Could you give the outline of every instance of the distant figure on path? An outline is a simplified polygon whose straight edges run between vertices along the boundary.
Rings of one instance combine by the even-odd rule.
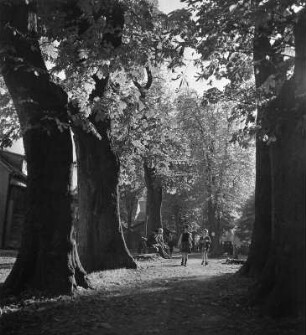
[[[185,226],[183,232],[180,236],[178,243],[178,247],[180,247],[182,255],[182,258],[181,265],[186,266],[188,258],[188,254],[191,252],[192,246],[192,236],[188,231],[188,226]]]
[[[162,228],[158,228],[156,238],[157,245],[158,244],[163,247],[164,247],[165,243],[164,242],[163,234],[163,230]]]
[[[200,241],[200,246],[202,254],[202,260],[201,265],[208,265],[208,253],[210,249],[211,245],[211,239],[209,235],[208,236],[208,231],[209,230],[205,229],[203,231],[203,236],[201,236]]]
[[[151,232],[148,237],[147,241],[147,245],[150,247],[152,247],[156,249],[157,249],[156,246],[157,242],[156,238],[157,239],[158,230],[154,230],[156,231]]]
[[[163,230],[164,229],[160,228],[156,230],[149,236],[148,241],[148,245],[155,249],[163,258],[169,259],[170,257],[167,252],[167,246],[164,242],[163,235]]]
[[[172,257],[174,245],[175,244],[173,234],[170,232],[168,235],[167,239],[167,243],[169,247],[169,254],[172,259]]]
[[[158,231],[156,239],[158,246],[159,250],[159,254],[164,258],[169,259],[170,257],[167,251],[168,251],[168,246],[164,241],[163,233],[164,233],[163,229],[162,228],[158,228]]]

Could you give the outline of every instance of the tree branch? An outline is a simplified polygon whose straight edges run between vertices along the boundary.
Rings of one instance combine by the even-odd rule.
[[[143,86],[138,82],[139,81],[133,80],[134,85],[136,86],[140,93],[142,98],[144,99],[146,95],[146,90],[147,90],[151,87],[153,80],[152,72],[151,71],[149,67],[150,66],[146,66],[147,79],[147,83]]]

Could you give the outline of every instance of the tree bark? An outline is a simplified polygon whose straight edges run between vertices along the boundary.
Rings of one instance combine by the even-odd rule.
[[[212,238],[211,252],[213,255],[217,255],[219,250],[219,242],[217,238],[216,238],[219,234],[217,225],[216,212],[216,205],[214,204],[214,200],[213,198],[211,181],[209,181],[207,185],[207,190],[210,195],[210,196],[207,201],[207,212],[208,226],[206,227],[209,231],[209,234],[213,233],[215,234]]]
[[[210,230],[210,235],[213,231],[215,233],[214,236],[211,236],[212,242],[211,254],[214,256],[220,256],[223,252],[223,248],[220,242],[221,237],[223,232],[223,229],[221,221],[221,208],[218,208],[218,205],[215,205],[215,210],[216,216],[214,226],[214,228],[211,232]],[[217,204],[218,202],[219,204],[219,200],[215,200]]]
[[[147,189],[146,215],[147,232],[149,233],[163,227],[162,222],[161,214],[162,198],[162,186],[160,178],[156,174],[156,172],[154,168],[149,167],[145,161],[144,165],[144,169],[145,181]]]
[[[27,195],[28,207],[25,220],[21,248],[13,268],[4,285],[4,292],[16,294],[26,289],[34,289],[48,292],[54,294],[68,294],[73,292],[77,285],[89,287],[86,275],[79,260],[75,242],[73,236],[71,197],[70,186],[72,167],[72,145],[70,132],[67,127],[60,129],[57,123],[67,124],[67,96],[61,88],[51,82],[40,51],[36,31],[36,1],[25,1],[21,0],[12,2],[0,2],[0,41],[3,52],[1,59],[1,68],[4,79],[15,105],[23,133],[24,146],[27,161],[28,179]]]
[[[271,117],[274,121],[274,129],[276,141],[271,144],[271,154],[273,191],[272,234],[271,247],[263,273],[259,279],[255,298],[263,303],[268,313],[277,316],[300,315],[304,316],[305,310],[305,233],[306,155],[306,138],[305,134],[306,104],[305,94],[306,90],[306,11],[304,8],[299,14],[299,18],[295,28],[295,48],[296,56],[294,77],[285,83],[277,98],[271,105],[269,109]]]
[[[125,244],[119,214],[119,201],[118,190],[120,163],[112,148],[110,136],[111,130],[111,122],[106,112],[101,121],[101,115],[97,115],[97,112],[93,112],[89,120],[102,138],[100,139],[92,133],[84,131],[81,127],[74,127],[77,152],[78,176],[79,225],[79,252],[82,263],[88,272],[125,267],[130,268],[136,268],[136,265]],[[104,48],[115,48],[121,45],[122,31],[124,24],[124,7],[116,2],[112,5],[106,5],[105,11],[106,21],[106,26],[101,43]],[[95,98],[103,98],[108,82],[108,78],[100,78],[94,74],[95,88],[91,93],[89,99],[92,104]],[[82,29],[82,33],[86,31],[87,22]],[[74,106],[71,106],[71,112],[75,114]]]
[[[207,204],[207,218],[208,220],[207,225],[210,235],[212,232],[214,236],[212,236],[211,255],[216,256],[220,255],[221,251],[220,238],[221,233],[221,228],[220,219],[218,216],[218,202],[216,186],[216,179],[214,175],[211,157],[214,155],[214,144],[212,140],[205,155],[206,165],[205,169],[206,175],[206,180]]]
[[[255,195],[255,220],[252,235],[252,240],[249,255],[246,264],[241,268],[241,273],[255,278],[259,276],[265,265],[270,248],[271,234],[271,200],[272,196],[271,185],[271,175],[270,148],[263,140],[263,132],[268,128],[266,116],[267,112],[266,107],[259,104],[257,108],[257,124],[261,129],[256,136],[256,172]],[[258,93],[258,98],[261,103],[262,97],[260,90],[262,85],[270,75],[275,74],[276,69],[273,65],[272,59],[274,59],[274,52],[270,43],[270,36],[271,32],[268,23],[264,24],[255,26],[255,32],[253,46],[254,69],[255,77],[255,83]]]
[[[271,187],[271,176],[270,153],[270,148],[262,140],[261,135],[256,135],[256,171],[255,194],[255,220],[252,233],[252,241],[247,261],[241,270],[241,273],[255,278],[260,275],[265,265],[267,258],[267,254],[269,253],[271,237],[271,200],[272,196]],[[259,109],[257,114],[260,114]]]
[[[112,150],[109,136],[110,126],[110,121],[107,117],[103,122],[101,121],[95,123],[96,128],[101,136],[99,140],[94,134],[85,132],[79,129],[75,131],[78,166],[79,232],[79,248],[80,258],[86,270],[90,272],[108,269],[112,269],[124,267],[129,268],[136,268],[136,264],[130,254],[127,248],[123,237],[122,228],[119,215],[119,205],[118,188],[120,164],[118,158]]]

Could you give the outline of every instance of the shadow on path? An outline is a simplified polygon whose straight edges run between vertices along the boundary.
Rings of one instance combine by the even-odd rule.
[[[216,335],[221,334],[232,335],[303,334],[302,323],[297,320],[273,320],[257,314],[255,310],[247,307],[247,293],[249,281],[234,274],[239,267],[224,265],[221,260],[211,260],[209,266],[201,267],[197,255],[190,257],[190,263],[186,268],[179,265],[180,259],[177,255],[173,259],[142,263],[139,270],[116,270],[94,273],[91,277],[96,286],[96,290],[92,291],[81,290],[75,297],[59,297],[55,299],[30,299],[4,306],[0,326],[0,333],[4,335],[69,334],[100,335],[104,334],[115,335],[171,334],[175,335],[194,334]]]

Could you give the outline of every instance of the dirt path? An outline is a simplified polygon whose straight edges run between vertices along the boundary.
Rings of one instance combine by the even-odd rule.
[[[152,261],[139,261],[139,270],[128,270],[124,269],[90,274],[96,289],[91,291],[82,290],[74,297],[60,297],[56,299],[27,299],[17,303],[13,301],[7,306],[2,306],[2,317],[0,328],[0,335],[21,334],[25,335],[48,334],[117,335],[172,334],[201,334],[212,335],[219,334],[238,335],[252,334],[256,335],[277,334],[304,334],[297,320],[287,320],[277,321],[258,315],[255,310],[246,307],[246,294],[249,283],[247,280],[234,275],[240,266],[224,264],[224,260],[212,259],[206,267],[200,265],[199,255],[192,255],[186,267],[180,266],[179,255],[170,260],[156,259]],[[0,279],[7,275],[7,269],[0,268]]]

